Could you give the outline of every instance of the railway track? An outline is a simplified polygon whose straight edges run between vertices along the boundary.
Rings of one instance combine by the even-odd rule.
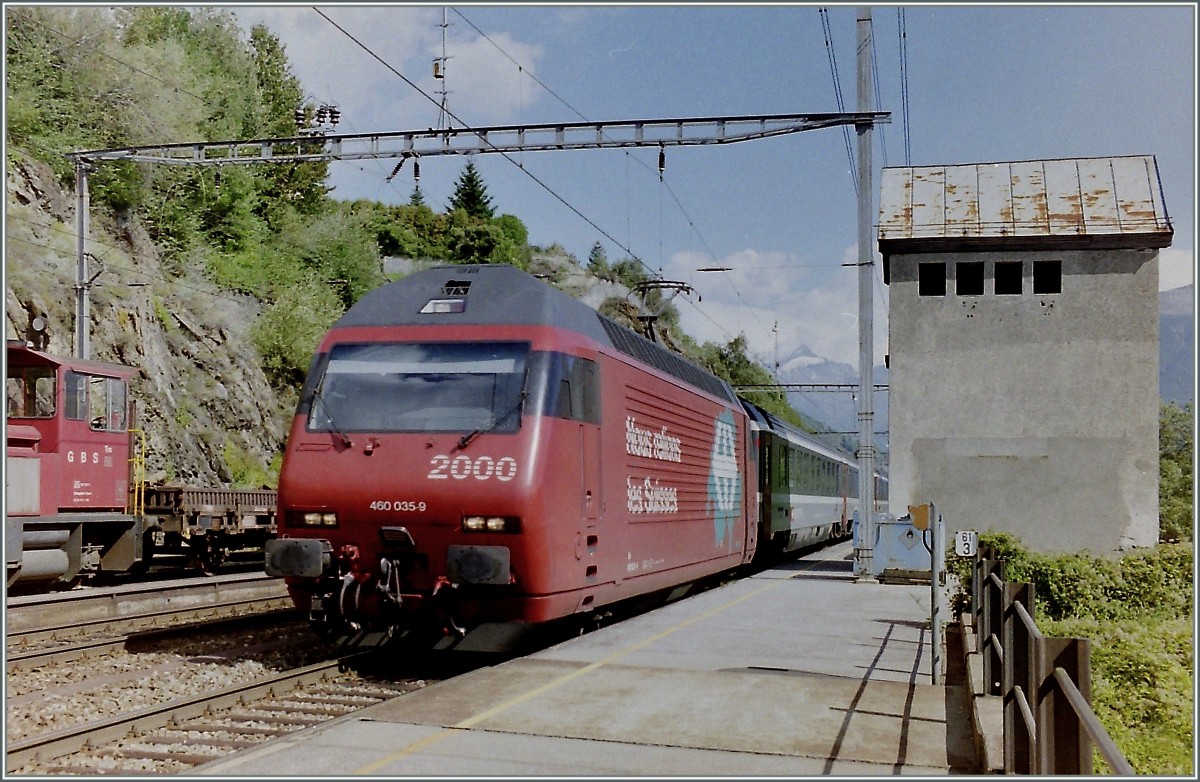
[[[282,581],[257,574],[79,590],[63,593],[9,598],[6,605],[6,667],[9,672],[49,661],[65,661],[125,642],[135,634],[293,610]],[[57,654],[56,658],[46,657],[52,651]]]
[[[349,670],[355,659],[371,653],[363,653],[352,657],[320,662],[215,691],[72,726],[7,744],[6,773],[69,774],[126,773],[177,773],[296,730],[300,730],[402,694],[425,684],[423,680],[394,683],[365,681]]]

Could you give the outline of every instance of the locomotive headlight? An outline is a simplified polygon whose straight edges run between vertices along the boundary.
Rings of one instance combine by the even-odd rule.
[[[330,512],[305,512],[303,513],[295,513],[289,514],[290,526],[325,527],[338,527],[338,522],[336,513]]]
[[[485,532],[516,533],[520,532],[520,517],[484,516],[463,516],[462,529],[466,532]]]

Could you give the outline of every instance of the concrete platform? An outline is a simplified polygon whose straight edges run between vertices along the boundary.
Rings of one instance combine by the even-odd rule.
[[[199,775],[564,776],[693,776],[934,775],[977,772],[967,685],[931,685],[928,587],[856,583],[850,573],[849,544],[841,544],[780,568],[715,589],[520,659],[478,670],[194,770]]]

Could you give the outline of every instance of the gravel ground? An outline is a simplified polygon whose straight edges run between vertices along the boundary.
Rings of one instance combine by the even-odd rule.
[[[157,640],[136,651],[125,651],[112,655],[31,669],[6,676],[6,739],[11,742],[83,722],[88,722],[256,680],[269,674],[329,659],[335,652],[329,645],[315,642],[308,627],[296,625],[183,638]]]

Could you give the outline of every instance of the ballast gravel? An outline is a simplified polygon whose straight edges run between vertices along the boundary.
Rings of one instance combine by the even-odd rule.
[[[6,738],[9,743],[63,728],[251,682],[271,674],[328,659],[334,651],[326,644],[313,642],[308,629],[302,626],[236,632],[156,642],[152,651],[122,651],[100,657],[50,665],[14,673],[6,678]],[[281,644],[290,634],[296,637],[295,643]]]

